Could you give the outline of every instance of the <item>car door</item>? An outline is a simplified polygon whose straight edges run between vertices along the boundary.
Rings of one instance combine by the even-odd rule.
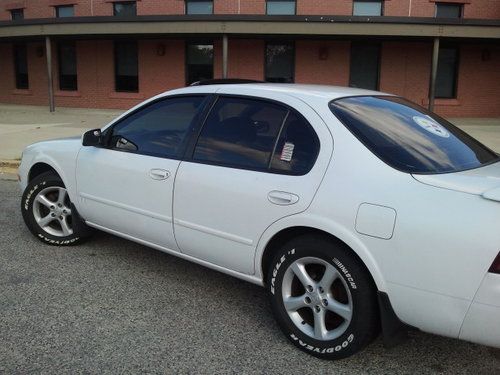
[[[178,251],[173,233],[172,220],[172,199],[174,178],[194,124],[206,101],[206,95],[165,97],[138,109],[116,123],[104,132],[104,145],[100,147],[82,147],[78,156],[76,174],[80,213],[92,225],[161,247]]]
[[[249,274],[254,274],[254,255],[259,238],[268,226],[283,217],[304,211],[312,200],[331,157],[332,139],[326,126],[315,112],[300,100],[278,94],[269,94],[290,104],[285,105],[274,100],[267,100],[251,97],[220,95],[206,119],[189,159],[182,162],[177,173],[174,191],[174,229],[177,242],[182,252],[202,260],[237,271]]]

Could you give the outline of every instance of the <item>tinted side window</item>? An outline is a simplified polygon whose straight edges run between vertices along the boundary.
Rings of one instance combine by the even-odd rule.
[[[301,175],[306,174],[311,169],[315,162],[319,151],[319,140],[313,128],[301,117],[291,112],[286,121],[277,144],[271,165],[272,170]]]
[[[132,151],[148,155],[177,158],[181,156],[189,130],[198,112],[201,108],[204,100],[204,96],[197,96],[195,97],[182,97],[167,99],[154,103],[139,111],[129,116],[113,127],[110,146],[113,148],[128,151]]]
[[[257,169],[267,169],[269,164],[276,140],[288,110],[278,105],[263,101],[238,98],[220,98],[209,115],[201,133],[193,155],[194,160],[212,162],[230,166]]]

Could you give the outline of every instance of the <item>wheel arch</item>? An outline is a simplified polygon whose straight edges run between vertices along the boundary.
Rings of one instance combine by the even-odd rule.
[[[261,277],[264,285],[266,278],[266,274],[274,253],[281,246],[291,239],[302,235],[313,234],[325,236],[337,243],[355,256],[364,266],[371,277],[376,287],[380,291],[387,291],[385,281],[377,264],[373,256],[362,242],[355,235],[344,228],[337,225],[318,225],[319,223],[306,224],[306,221],[312,220],[300,220],[299,222],[287,225],[283,223],[273,230],[272,228],[276,226],[279,222],[272,225],[262,237],[258,247],[255,261],[256,271],[256,276]],[[289,220],[284,219],[285,222]]]
[[[47,163],[45,162],[37,162],[29,169],[28,174],[28,182],[30,182],[35,178],[40,175],[47,172],[53,172],[62,178],[62,176],[58,173],[56,169]]]

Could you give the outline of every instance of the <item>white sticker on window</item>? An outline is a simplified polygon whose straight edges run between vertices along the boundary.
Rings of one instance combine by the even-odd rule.
[[[285,161],[289,162],[292,160],[294,148],[295,147],[293,143],[287,142],[284,143],[283,149],[281,153],[280,159],[283,161]]]
[[[441,137],[446,138],[450,137],[450,133],[441,125],[436,122],[432,119],[427,117],[415,116],[413,118],[414,122],[424,129],[425,130],[433,134]]]

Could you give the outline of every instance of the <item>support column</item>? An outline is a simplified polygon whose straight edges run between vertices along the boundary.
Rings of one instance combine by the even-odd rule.
[[[228,38],[226,34],[224,34],[222,38],[222,78],[228,78]]]
[[[436,81],[438,64],[440,40],[439,37],[434,38],[432,58],[431,76],[429,92],[429,104],[428,109],[433,112],[434,109],[435,94],[436,86]]]
[[[49,104],[50,112],[54,112],[55,110],[54,97],[53,85],[52,66],[52,55],[51,40],[49,36],[46,36],[45,40],[46,52],[47,73],[48,85]]]

